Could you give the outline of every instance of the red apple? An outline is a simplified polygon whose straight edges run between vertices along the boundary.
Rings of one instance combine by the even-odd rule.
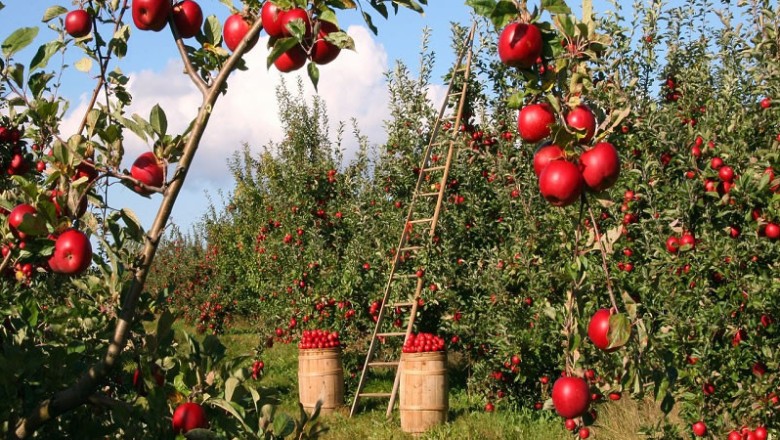
[[[585,427],[584,427],[579,430],[578,435],[580,439],[588,439],[590,435],[590,433],[589,428]]]
[[[695,423],[694,423],[692,427],[693,432],[695,436],[700,437],[701,437],[705,436],[707,432],[707,428],[705,423],[703,421],[699,421]]]
[[[485,412],[493,412],[495,409],[495,407],[493,403],[491,402],[487,402],[484,409],[485,409]]]
[[[550,162],[565,158],[565,152],[560,146],[553,144],[548,144],[542,146],[536,150],[533,159],[533,165],[536,176],[539,177],[542,172]]]
[[[84,272],[90,265],[92,261],[92,247],[88,237],[82,232],[76,229],[70,228],[65,231],[58,236],[55,242],[54,254],[49,258],[49,265],[55,273],[59,273],[67,275],[78,275]]]
[[[668,252],[673,253],[677,253],[679,249],[680,245],[680,242],[678,238],[674,236],[670,236],[666,241],[666,248]]]
[[[690,232],[686,232],[680,237],[679,242],[679,247],[681,251],[691,250],[695,248],[696,240],[694,235]]]
[[[728,436],[727,439],[728,440],[742,440],[742,435],[737,431],[731,431]]]
[[[766,440],[768,437],[768,433],[766,428],[762,426],[759,426],[755,428],[754,433],[756,440]]]
[[[162,186],[164,182],[164,170],[161,161],[151,152],[147,152],[142,154],[136,159],[131,168],[131,176],[146,185],[152,187],[158,188]],[[145,195],[151,194],[151,192],[145,190],[138,185],[133,189],[140,194]]]
[[[172,9],[170,0],[132,0],[132,16],[135,26],[141,30],[145,30],[160,31],[166,26],[169,15]]]
[[[289,50],[281,54],[274,62],[275,67],[281,72],[286,73],[300,69],[305,65],[307,57],[304,49],[299,44]]]
[[[617,348],[610,348],[610,340],[609,336],[611,311],[608,309],[600,309],[590,319],[588,327],[588,336],[589,338],[597,348],[610,352],[617,350]]]
[[[177,30],[181,38],[191,38],[198,34],[203,23],[203,15],[201,7],[195,1],[189,0],[185,0],[173,6],[173,19]]]
[[[261,12],[261,18],[264,29],[269,36],[276,38],[282,37],[283,35],[282,27],[280,19],[284,12],[277,5],[270,1],[266,1],[263,5]]]
[[[552,391],[552,401],[557,413],[562,417],[572,419],[580,416],[587,411],[590,401],[590,393],[588,385],[586,381],[577,377],[561,377],[555,381]]]
[[[92,31],[92,21],[90,16],[86,10],[79,9],[71,11],[66,15],[65,22],[65,30],[71,37],[80,38],[87,36]]]
[[[327,64],[336,59],[339,54],[341,49],[332,43],[326,40],[328,34],[339,31],[338,27],[334,24],[326,21],[319,21],[319,29],[317,37],[312,46],[310,55],[313,62],[320,65]]]
[[[32,206],[28,204],[19,204],[8,215],[8,220],[9,226],[14,236],[21,240],[25,240],[31,235],[43,235],[47,232],[45,222],[38,214],[37,210]],[[25,223],[25,229],[28,233],[23,232],[19,229],[23,222]]]
[[[555,115],[551,106],[546,103],[526,105],[520,110],[518,118],[518,130],[521,138],[527,142],[536,143],[550,136],[551,132],[550,125],[555,123]]]
[[[223,29],[223,36],[226,45],[230,51],[235,51],[250,29],[251,25],[241,14],[233,14],[226,19]],[[247,51],[251,50],[258,41],[259,36],[258,34],[255,38],[248,42],[247,47]]]
[[[552,205],[561,207],[569,205],[578,200],[582,192],[583,186],[582,176],[577,166],[574,164],[565,160],[556,160],[548,164],[539,176],[539,185],[540,191],[544,198],[549,201]]]
[[[175,409],[172,420],[173,428],[174,432],[179,433],[184,433],[197,428],[207,429],[209,425],[204,409],[199,404],[192,402],[188,402],[180,405]]]
[[[733,170],[730,166],[723,166],[719,168],[718,173],[720,179],[724,182],[733,182],[735,175],[734,171]]]
[[[503,63],[509,66],[526,69],[534,65],[542,53],[542,35],[538,28],[532,24],[513,22],[506,26],[501,33],[498,42],[498,49],[499,57]]]
[[[283,37],[291,37],[292,35],[288,28],[288,24],[295,20],[302,20],[305,28],[305,37],[310,39],[312,32],[312,27],[311,20],[307,11],[302,8],[294,8],[282,13],[279,19],[279,23],[281,27]]]
[[[579,105],[570,111],[566,116],[566,123],[572,128],[583,134],[584,132],[584,137],[579,141],[582,143],[587,143],[593,138],[596,126],[596,120],[594,115],[590,108],[585,105]]]
[[[603,191],[614,185],[618,178],[620,173],[620,160],[616,149],[611,143],[605,142],[600,142],[590,149],[584,152],[580,157],[580,162],[582,169],[582,176],[585,183],[590,190],[597,192]]]
[[[780,238],[780,225],[771,222],[765,225],[764,232],[765,236],[770,239],[773,240]]]

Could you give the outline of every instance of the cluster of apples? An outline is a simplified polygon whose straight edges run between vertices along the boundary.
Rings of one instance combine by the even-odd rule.
[[[404,343],[402,351],[404,353],[442,352],[445,348],[445,343],[444,339],[436,335],[429,333],[421,332],[417,334],[410,334],[408,339]]]
[[[318,329],[313,330],[304,330],[302,336],[301,340],[298,345],[298,349],[318,349],[337,348],[341,346],[338,332],[330,332],[326,330]]]
[[[285,9],[270,1],[265,1],[261,11],[261,19],[265,30],[275,44],[277,40],[293,37],[293,31],[289,25],[294,22],[303,25],[304,35],[304,44],[293,44],[274,61],[275,67],[282,72],[289,72],[297,70],[304,66],[308,60],[320,65],[329,63],[337,58],[342,49],[329,39],[329,35],[341,31],[337,25],[320,17],[313,17],[311,11],[300,7]],[[203,24],[203,12],[199,4],[192,0],[185,0],[172,5],[169,0],[132,0],[132,17],[135,25],[139,30],[160,31],[166,27],[170,15],[177,33],[182,38],[192,38],[198,34]],[[228,49],[234,52],[249,32],[253,18],[240,12],[227,17],[223,27],[223,39]],[[68,13],[65,20],[65,31],[74,38],[81,38],[89,35],[92,30],[93,19],[85,9],[77,9]],[[258,41],[258,36],[247,42],[249,51]]]

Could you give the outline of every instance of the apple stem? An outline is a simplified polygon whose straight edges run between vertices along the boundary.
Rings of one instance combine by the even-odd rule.
[[[602,266],[604,270],[607,288],[613,308],[617,313],[619,310],[612,286],[607,259],[605,246],[602,241],[602,237],[600,232],[591,206],[588,204],[588,211],[595,233],[595,239],[599,246],[599,248],[602,258]]]

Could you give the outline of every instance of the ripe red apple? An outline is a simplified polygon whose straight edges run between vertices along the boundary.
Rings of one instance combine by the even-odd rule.
[[[65,30],[71,37],[78,38],[87,36],[92,31],[92,21],[90,16],[86,10],[79,9],[71,11],[66,15],[65,22]]]
[[[151,152],[147,152],[142,154],[136,159],[131,168],[131,176],[148,186],[157,188],[163,186],[164,174],[163,167],[160,160]],[[145,190],[138,185],[133,189],[140,194],[145,195],[151,194],[151,192]]]
[[[235,50],[247,34],[251,26],[249,22],[240,14],[233,14],[226,19],[223,29],[223,37],[227,47],[231,51],[235,51]],[[259,35],[247,43],[247,51],[251,50],[258,41]]]
[[[294,8],[282,13],[279,21],[282,31],[282,37],[288,37],[292,36],[288,28],[288,24],[295,20],[302,20],[305,28],[305,37],[310,39],[312,32],[312,27],[311,20],[307,11],[302,8]]]
[[[755,428],[754,432],[756,439],[757,440],[765,440],[768,438],[768,434],[767,429],[763,426],[759,426]]]
[[[493,403],[491,402],[487,402],[485,406],[485,412],[493,412],[495,409],[495,407]]]
[[[572,431],[576,428],[577,424],[578,423],[574,420],[570,418],[568,418],[567,420],[566,418],[564,425],[566,430],[571,431]]]
[[[135,26],[141,30],[145,30],[160,31],[166,26],[169,15],[172,9],[170,0],[132,0],[132,15]]]
[[[297,45],[289,50],[281,54],[274,62],[275,67],[281,72],[286,73],[300,69],[305,65],[307,57],[305,50],[299,45]]]
[[[620,160],[616,149],[611,143],[605,142],[600,142],[591,149],[584,152],[580,157],[580,162],[582,169],[582,176],[586,185],[592,191],[599,192],[607,189],[614,185],[618,178],[620,173]]]
[[[710,162],[710,165],[711,169],[715,170],[719,170],[724,164],[723,160],[719,157],[713,157]]]
[[[266,1],[263,5],[261,12],[261,18],[264,29],[269,36],[276,38],[282,37],[283,35],[280,19],[284,12],[277,5],[270,1]]]
[[[173,428],[174,432],[179,433],[184,433],[197,428],[207,429],[209,425],[204,409],[199,404],[192,402],[188,402],[180,405],[175,409],[172,420]]]
[[[54,272],[69,275],[78,275],[84,272],[90,265],[92,261],[92,247],[88,237],[83,232],[73,228],[69,228],[58,236],[55,242],[54,254],[49,259],[49,265]]]
[[[771,107],[772,102],[771,98],[767,97],[765,97],[760,101],[760,105],[763,109],[767,109]]]
[[[555,115],[551,106],[546,103],[541,103],[537,104],[531,104],[524,107],[520,110],[518,118],[518,130],[521,138],[527,142],[536,143],[551,135],[551,130],[550,125],[555,123]]]
[[[707,432],[707,428],[705,423],[703,421],[699,421],[695,423],[694,423],[692,427],[693,432],[695,436],[700,437],[701,437],[705,436]]]
[[[765,236],[770,239],[773,240],[780,238],[780,225],[771,222],[765,225],[764,232]]]
[[[734,171],[733,170],[730,166],[723,166],[719,168],[718,173],[720,179],[725,182],[733,182],[735,175]]]
[[[742,440],[742,435],[737,431],[731,431],[728,436],[727,439],[728,440]]]
[[[695,248],[696,240],[694,235],[690,232],[686,232],[680,237],[679,242],[679,249],[683,251],[691,250]]]
[[[572,128],[577,130],[581,133],[584,133],[584,137],[579,141],[582,143],[587,143],[593,138],[596,126],[596,120],[594,115],[590,108],[585,105],[581,104],[570,111],[566,116],[566,123]]]
[[[181,38],[191,38],[198,34],[203,23],[203,15],[201,7],[195,1],[189,0],[185,0],[173,6],[173,19],[177,30]]]
[[[580,439],[588,439],[590,435],[590,433],[589,428],[585,427],[584,427],[579,430],[578,435]]]
[[[538,177],[550,162],[565,158],[565,152],[560,146],[553,144],[547,144],[538,148],[535,153],[533,159],[533,165],[536,176]]]
[[[589,338],[597,348],[610,352],[614,351],[618,348],[610,348],[610,340],[609,335],[611,311],[608,309],[599,309],[590,319],[588,327],[588,336]]]
[[[503,63],[509,66],[518,68],[527,69],[534,65],[542,53],[542,35],[538,28],[532,24],[513,22],[506,26],[502,31],[499,37],[498,43],[498,49],[499,57]]]
[[[570,205],[580,198],[583,187],[583,182],[581,173],[576,165],[565,160],[558,160],[549,163],[542,172],[539,177],[539,185],[540,191],[544,198],[549,201],[552,205],[561,207]]]
[[[552,395],[553,404],[558,414],[562,417],[572,419],[580,416],[587,411],[590,401],[590,393],[588,385],[586,381],[579,377],[562,377],[556,380],[553,386]]]
[[[327,64],[336,59],[341,50],[339,47],[326,40],[328,34],[339,31],[338,27],[334,24],[326,21],[319,21],[319,29],[317,37],[312,46],[310,55],[313,62],[320,65]]]
[[[677,253],[677,250],[678,252],[680,246],[680,242],[678,238],[674,236],[670,236],[666,241],[666,248],[668,252],[673,253]]]
[[[23,221],[27,218],[27,222],[32,226],[34,225],[36,230],[40,228],[42,233],[46,226],[41,224],[43,220],[39,218],[37,211],[34,207],[28,204],[19,204],[8,215],[8,220],[9,226],[14,236],[21,240],[25,240],[29,235],[19,230],[19,228]]]

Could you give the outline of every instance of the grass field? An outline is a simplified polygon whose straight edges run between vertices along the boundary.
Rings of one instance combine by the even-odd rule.
[[[445,439],[506,440],[570,440],[577,437],[563,428],[563,420],[550,411],[540,416],[539,412],[502,410],[499,404],[495,413],[486,413],[480,410],[478,402],[469,402],[466,392],[460,389],[450,390],[448,423],[430,431],[416,438],[434,440]],[[390,420],[385,418],[386,400],[381,399],[372,407],[360,412],[356,417],[349,418],[349,408],[345,407],[333,414],[323,416],[319,419],[329,430],[320,438],[324,440],[357,439],[382,440],[398,440],[415,438],[402,432],[397,408]],[[293,344],[275,344],[273,348],[266,350],[262,357],[266,365],[261,384],[264,396],[272,398],[278,403],[278,411],[293,415],[298,414],[297,365],[297,347]],[[651,404],[642,404],[626,399],[616,402],[611,402],[599,406],[599,418],[591,428],[590,439],[603,440],[636,440],[647,438],[636,434],[640,427],[654,424],[661,420],[661,413]],[[260,343],[258,335],[238,328],[220,338],[231,354],[248,353]]]

